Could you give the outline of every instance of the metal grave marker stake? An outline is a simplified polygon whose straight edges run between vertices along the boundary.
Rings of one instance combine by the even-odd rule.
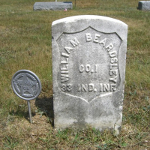
[[[30,119],[30,123],[32,123],[32,117],[31,113],[30,100],[32,100],[36,98],[40,94],[41,90],[41,83],[37,75],[32,72],[28,70],[21,70],[17,71],[14,75],[12,79],[12,87],[15,94],[22,99],[27,100],[28,106],[29,115]]]

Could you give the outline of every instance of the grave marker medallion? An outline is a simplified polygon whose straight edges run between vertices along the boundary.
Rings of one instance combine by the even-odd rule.
[[[14,75],[12,79],[12,86],[13,90],[17,96],[25,100],[32,100],[34,99],[40,94],[41,90],[41,83],[39,79],[36,74],[35,74],[29,70],[20,70],[18,71],[14,74]]]
[[[27,100],[29,113],[30,121],[31,124],[32,122],[32,117],[31,113],[30,100],[32,100],[36,98],[40,94],[41,90],[41,83],[37,75],[31,71],[29,70],[21,70],[17,71],[14,75],[12,79],[12,87],[15,94],[19,97],[25,100]]]
[[[52,33],[53,41],[52,39],[53,67],[53,81],[54,103],[54,122],[55,128],[60,129],[68,127],[75,127],[80,128],[85,127],[89,125],[96,128],[100,130],[107,128],[114,128],[117,132],[121,125],[122,119],[122,111],[124,91],[125,69],[126,56],[127,42],[127,25],[121,21],[106,17],[85,15],[87,16],[78,16],[70,17],[58,20],[53,22],[52,27]]]

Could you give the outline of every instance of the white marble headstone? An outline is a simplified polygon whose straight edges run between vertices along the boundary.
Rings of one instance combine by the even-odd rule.
[[[54,1],[56,2],[35,2],[33,6],[33,10],[37,11],[38,10],[59,10],[72,9],[73,5],[72,6],[72,2],[60,2]]]
[[[139,1],[137,9],[138,8],[139,10],[150,11],[150,1]]]
[[[124,93],[125,71],[126,60],[127,42],[127,30],[128,26],[124,23],[118,20],[107,17],[88,15],[84,15],[82,16],[77,16],[69,17],[54,21],[52,24],[52,50],[53,72],[53,89],[54,111],[54,125],[56,129],[64,129],[68,127],[83,128],[90,126],[100,130],[107,129],[114,129],[118,134],[122,121],[122,114]]]

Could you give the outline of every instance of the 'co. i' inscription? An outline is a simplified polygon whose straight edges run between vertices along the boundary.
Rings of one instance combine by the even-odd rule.
[[[113,49],[114,47],[113,43],[106,44],[106,43],[108,39],[106,38],[100,40],[101,35],[100,34],[96,34],[92,35],[91,33],[86,33],[85,36],[85,42],[92,42],[96,44],[98,44],[103,47],[108,54],[110,58],[109,67],[109,83],[99,83],[99,88],[96,88],[94,84],[95,83],[81,84],[77,84],[76,90],[78,91],[76,92],[98,92],[96,91],[103,92],[112,92],[116,91],[116,86],[118,74],[118,64],[117,51]],[[75,47],[79,45],[80,43],[76,37],[75,38],[69,41],[70,42],[72,46],[65,46],[64,48],[64,52],[61,53],[60,73],[61,85],[61,90],[64,92],[71,92],[73,87],[74,86],[70,83],[69,70],[69,57],[71,53],[71,51],[75,49]],[[98,74],[99,64],[90,64],[86,63],[88,64],[79,64],[79,73],[87,73],[87,75],[90,75],[95,73]]]

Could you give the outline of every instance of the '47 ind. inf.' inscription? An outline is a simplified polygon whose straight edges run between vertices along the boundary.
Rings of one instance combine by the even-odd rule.
[[[101,96],[107,92],[115,92],[120,83],[119,62],[118,55],[122,40],[116,33],[104,33],[96,30],[88,26],[88,28],[80,32],[75,33],[71,34],[67,33],[63,33],[57,40],[57,42],[60,52],[60,59],[59,72],[57,76],[58,78],[58,84],[61,91],[67,94],[81,98],[87,101],[87,102],[91,101],[96,97]]]

